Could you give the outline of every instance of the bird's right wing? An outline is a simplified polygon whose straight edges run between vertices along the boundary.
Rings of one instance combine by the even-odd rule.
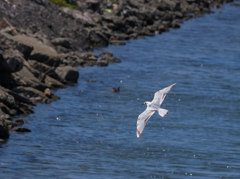
[[[155,112],[156,111],[149,109],[151,108],[148,108],[138,116],[137,124],[137,128],[136,133],[137,137],[140,138],[142,134],[147,122],[150,118]]]
[[[163,89],[158,91],[154,94],[154,99],[153,97],[152,103],[160,106],[164,100],[167,94],[172,88],[173,87],[177,84],[175,83]]]

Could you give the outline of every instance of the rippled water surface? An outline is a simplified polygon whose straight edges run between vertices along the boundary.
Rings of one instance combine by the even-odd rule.
[[[24,118],[27,122],[24,126],[31,129],[32,133],[19,134],[12,132],[11,137],[7,142],[0,144],[0,178],[141,178],[185,178],[189,177],[200,178],[240,178],[240,20],[240,8],[227,5],[214,14],[206,15],[204,17],[187,21],[178,29],[153,37],[130,41],[124,46],[111,46],[106,48],[123,61],[118,64],[113,64],[108,67],[93,67],[79,68],[80,77],[77,85],[59,90],[55,93],[62,99],[47,105],[38,105],[35,109],[35,113]],[[148,123],[141,139],[136,139],[136,123],[137,117],[145,108],[142,102],[152,99],[154,92],[175,82],[178,82],[165,99],[162,107],[169,110],[169,114],[164,118],[155,114]],[[120,93],[110,93],[111,88],[120,86]],[[88,80],[95,80],[95,82],[88,82]]]

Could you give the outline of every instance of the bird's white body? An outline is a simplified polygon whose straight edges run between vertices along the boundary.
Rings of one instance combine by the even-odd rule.
[[[148,105],[144,112],[141,113],[138,117],[137,124],[137,128],[136,133],[138,138],[140,138],[142,134],[147,122],[150,118],[155,112],[159,112],[157,113],[162,117],[166,116],[168,112],[168,110],[161,108],[160,107],[163,101],[167,94],[171,89],[172,87],[176,85],[176,83],[175,83],[161,90],[157,91],[154,95],[154,97],[152,101],[151,102],[147,101],[144,104]]]

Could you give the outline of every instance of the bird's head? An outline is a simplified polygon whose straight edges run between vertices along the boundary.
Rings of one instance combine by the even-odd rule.
[[[145,101],[144,104],[148,106],[150,103],[149,101]]]

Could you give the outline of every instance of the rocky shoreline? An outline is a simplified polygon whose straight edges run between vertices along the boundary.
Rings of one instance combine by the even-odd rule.
[[[210,8],[217,8],[233,0],[122,0],[83,0],[85,1],[72,0],[68,2],[74,5],[74,9],[55,5],[47,0],[2,0],[0,4],[0,139],[7,139],[9,136],[9,131],[13,130],[21,132],[29,132],[30,130],[18,127],[25,122],[18,119],[13,121],[13,118],[22,114],[26,115],[33,112],[32,108],[38,103],[49,103],[58,99],[51,90],[65,87],[67,85],[76,83],[79,76],[79,73],[75,66],[106,66],[110,63],[120,62],[120,60],[114,57],[110,52],[104,51],[98,56],[94,55],[91,50],[111,44],[124,44],[124,40],[143,37],[144,36],[152,36],[167,31],[171,28],[180,28],[180,23],[191,18],[202,16],[203,14],[212,12]]]

